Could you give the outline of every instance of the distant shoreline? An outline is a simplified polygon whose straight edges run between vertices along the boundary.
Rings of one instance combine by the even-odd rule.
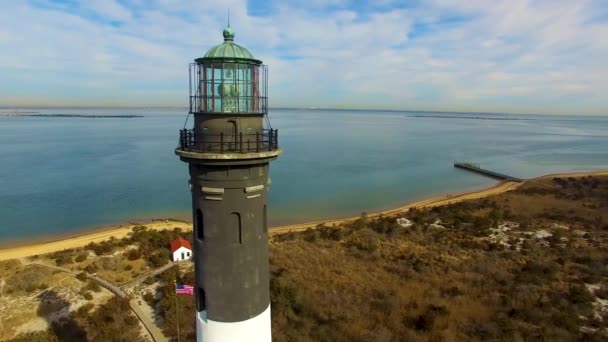
[[[444,109],[418,109],[364,108],[345,108],[315,107],[290,107],[279,106],[275,107],[269,107],[269,111],[278,110],[305,110],[316,111],[320,110],[339,111],[364,111],[395,113],[427,113],[431,114],[435,113],[458,114],[471,114],[502,115],[530,115],[553,116],[577,116],[581,115],[588,116],[596,116],[603,117],[608,116],[608,113],[578,113],[580,112],[564,113],[532,112],[509,112],[481,111],[452,111]],[[88,110],[107,109],[115,110],[119,109],[130,110],[181,110],[188,111],[188,107],[184,106],[140,106],[118,105],[96,106],[88,105],[84,106],[80,105],[49,105],[45,106],[37,105],[28,105],[18,106],[17,105],[0,105],[0,116],[2,111],[11,110],[15,111],[21,109],[28,110],[51,109]]]
[[[157,230],[179,228],[185,230],[192,230],[192,223],[173,219],[155,219],[148,221],[108,226],[90,231],[57,235],[53,238],[49,238],[36,241],[28,240],[29,241],[11,243],[0,247],[0,261],[10,259],[54,252],[66,249],[83,247],[92,242],[97,243],[114,237],[118,239],[126,237],[136,225],[145,225],[150,229]],[[549,174],[528,180],[523,183],[509,182],[499,182],[489,187],[474,191],[464,192],[447,196],[439,196],[417,201],[395,208],[367,214],[367,218],[374,218],[383,215],[394,215],[406,212],[411,208],[425,208],[445,205],[467,200],[477,199],[499,194],[516,189],[527,182],[550,177],[574,177],[597,176],[608,176],[608,170],[603,171],[581,172]],[[321,224],[330,225],[337,225],[356,220],[359,216],[330,220],[320,220],[311,222],[273,227],[269,228],[269,235],[273,235],[293,231],[301,231]]]
[[[502,117],[494,117],[472,116],[460,116],[438,115],[406,115],[406,117],[419,118],[449,119],[476,120],[482,120],[505,121],[530,121],[534,119],[524,118]],[[492,114],[495,115],[497,114]]]
[[[41,117],[64,118],[140,118],[145,117],[142,115],[102,115],[96,114],[92,115],[80,114],[38,114],[34,112],[29,113],[27,112],[16,112],[14,113],[0,113],[0,116],[15,117]]]

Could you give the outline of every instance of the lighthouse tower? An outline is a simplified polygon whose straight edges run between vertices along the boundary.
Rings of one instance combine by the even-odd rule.
[[[174,151],[189,167],[193,217],[193,257],[195,268],[195,284],[197,341],[212,342],[251,341],[271,341],[271,324],[269,290],[267,207],[267,191],[270,184],[268,164],[282,152],[278,145],[278,130],[271,128],[267,117],[267,68],[246,49],[234,43],[235,31],[229,27],[223,31],[224,42],[212,48],[203,56],[190,65],[190,112],[194,119],[194,128],[180,130],[179,147]]]

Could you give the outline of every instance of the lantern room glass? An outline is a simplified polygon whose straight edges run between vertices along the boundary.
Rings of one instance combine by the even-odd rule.
[[[260,68],[262,68],[264,77],[265,71],[264,66],[244,63],[203,63],[198,65],[197,79],[198,79],[196,106],[197,111],[211,113],[265,113],[265,77],[262,78],[262,87],[260,87]]]

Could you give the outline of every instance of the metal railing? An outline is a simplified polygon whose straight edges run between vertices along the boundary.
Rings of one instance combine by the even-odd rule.
[[[226,134],[222,133],[218,134],[202,134],[197,136],[195,129],[181,129],[180,133],[178,150],[208,153],[248,153],[278,150],[278,129],[265,129],[261,132],[257,132],[252,134]]]

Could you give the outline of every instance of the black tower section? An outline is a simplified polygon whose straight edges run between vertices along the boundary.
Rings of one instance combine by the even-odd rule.
[[[179,145],[175,152],[181,160],[189,164],[194,230],[193,242],[196,283],[197,310],[201,313],[205,310],[207,319],[220,322],[239,322],[255,317],[263,312],[269,305],[268,235],[266,207],[267,199],[269,162],[282,153],[278,146],[278,131],[270,127],[267,118],[267,69],[245,49],[233,43],[234,32],[229,28],[224,31],[225,43],[214,48],[190,66],[190,112],[194,117],[194,128],[180,131]]]
[[[265,310],[269,303],[268,236],[266,217],[266,203],[269,162],[262,159],[250,164],[239,163],[230,165],[213,165],[198,163],[190,163],[190,170],[194,219],[194,250],[198,311],[207,310],[207,317],[213,321],[230,322],[242,321],[256,316]]]

